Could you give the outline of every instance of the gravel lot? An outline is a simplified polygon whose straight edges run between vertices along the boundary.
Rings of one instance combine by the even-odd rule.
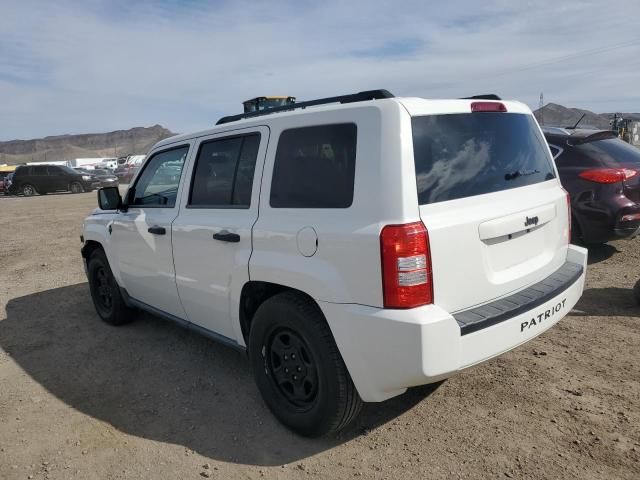
[[[118,329],[101,323],[93,311],[79,253],[82,219],[95,204],[95,193],[65,194],[26,198],[0,198],[0,479],[241,478],[455,478],[521,478],[640,479],[640,307],[635,306],[630,289],[640,274],[640,240],[616,243],[591,251],[587,283],[583,298],[571,315],[533,342],[449,380],[435,388],[420,388],[385,403],[367,406],[355,426],[338,438],[307,440],[291,434],[276,422],[261,400],[244,355],[143,313],[133,324]]]

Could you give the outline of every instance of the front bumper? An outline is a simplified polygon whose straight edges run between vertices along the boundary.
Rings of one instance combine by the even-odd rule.
[[[586,272],[587,250],[570,244],[568,250],[567,261],[581,267],[580,273],[571,279],[566,288],[545,297],[534,308],[516,311],[514,315],[482,328],[464,333],[460,322],[452,315],[435,304],[408,310],[388,310],[360,305],[319,302],[354,383],[362,399],[369,402],[383,401],[404,392],[408,387],[432,383],[448,377],[462,370],[502,354],[534,338],[548,329],[569,313],[582,294]]]

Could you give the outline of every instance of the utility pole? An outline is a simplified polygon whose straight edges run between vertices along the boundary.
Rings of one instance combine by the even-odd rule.
[[[544,125],[544,112],[543,114],[544,101],[543,92],[540,93],[538,109],[539,115],[539,121],[540,125]]]

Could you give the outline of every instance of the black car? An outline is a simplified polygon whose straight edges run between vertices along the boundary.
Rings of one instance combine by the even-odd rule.
[[[31,196],[37,193],[43,194],[61,191],[69,191],[73,193],[80,193],[90,191],[100,186],[100,182],[96,178],[91,175],[81,174],[66,166],[54,165],[26,165],[17,167],[14,174],[12,183],[9,189],[9,193],[15,195],[21,194],[25,196]]]
[[[110,187],[115,186],[116,188],[119,184],[118,177],[113,173],[109,170],[105,169],[100,169],[88,170],[80,168],[74,168],[75,171],[84,175],[90,175],[95,177],[98,182],[100,187]]]
[[[557,166],[563,186],[570,193],[572,216],[572,239],[582,241],[586,244],[599,244],[616,239],[631,238],[640,233],[640,149],[630,145],[617,138],[614,132],[604,130],[573,129],[546,127],[543,130]]]

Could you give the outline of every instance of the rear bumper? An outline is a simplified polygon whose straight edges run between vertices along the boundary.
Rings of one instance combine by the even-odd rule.
[[[454,316],[434,304],[409,310],[388,310],[359,305],[319,302],[330,326],[346,365],[362,399],[369,402],[382,401],[402,393],[409,387],[435,382],[508,351],[534,338],[555,324],[571,310],[582,294],[586,271],[587,253],[585,249],[571,245],[568,251],[567,261],[574,265],[580,273],[570,278],[565,287],[554,291],[550,288],[542,299],[531,303],[535,307],[515,310],[513,315],[504,316],[497,322],[463,333],[463,328]],[[552,276],[539,283],[547,282]]]

